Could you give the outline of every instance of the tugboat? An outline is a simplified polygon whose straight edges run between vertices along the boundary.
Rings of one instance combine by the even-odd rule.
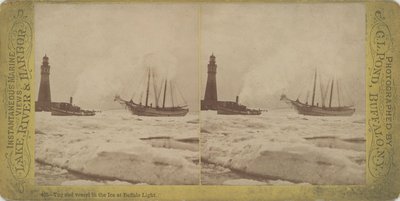
[[[159,88],[156,84],[154,73],[155,72],[151,73],[151,68],[148,68],[147,81],[146,95],[145,99],[145,103],[143,106],[140,99],[139,103],[132,101],[134,100],[127,101],[123,99],[118,95],[116,95],[114,101],[118,101],[121,104],[125,105],[129,110],[132,114],[140,116],[168,117],[179,116],[185,116],[189,110],[186,105],[176,106],[174,104],[174,99],[173,86],[172,82],[166,78]],[[149,104],[150,82],[151,78],[151,74],[153,74],[153,86],[154,90],[155,106],[153,104]],[[168,84],[169,83],[171,102],[172,106],[166,107],[166,100]],[[159,97],[161,93],[163,87],[163,97],[162,106],[159,106]],[[181,95],[181,96],[183,100],[183,96]]]
[[[236,102],[230,101],[219,101],[217,110],[217,114],[224,115],[260,115],[262,110],[250,109],[243,105],[239,104],[239,98],[237,95],[236,100]]]
[[[285,94],[282,94],[280,100],[284,101],[292,105],[299,114],[313,116],[350,116],[354,114],[355,110],[353,105],[346,106],[346,105],[342,106],[340,103],[341,98],[340,97],[339,85],[337,81],[336,82],[338,98],[338,106],[332,106],[332,101],[334,86],[334,80],[332,79],[330,90],[329,105],[327,108],[325,105],[325,101],[328,90],[323,91],[323,88],[321,84],[321,92],[322,106],[316,105],[314,104],[315,100],[316,81],[317,77],[317,73],[315,70],[313,89],[312,102],[310,106],[307,101],[304,103],[300,102],[298,98],[294,100],[289,99]],[[308,95],[307,98],[308,100]]]
[[[72,97],[70,97],[70,103],[62,102],[52,102],[51,105],[51,115],[56,116],[93,116],[95,115],[95,111],[89,110],[83,110],[78,106],[73,105],[72,102]]]

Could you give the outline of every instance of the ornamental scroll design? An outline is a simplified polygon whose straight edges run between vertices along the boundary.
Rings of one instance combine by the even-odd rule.
[[[392,78],[393,50],[393,39],[391,33],[390,28],[386,22],[385,14],[384,10],[376,10],[371,20],[372,26],[369,32],[369,45],[371,56],[372,65],[368,67],[369,77],[368,83],[369,91],[368,97],[369,117],[367,121],[368,125],[368,133],[371,134],[371,146],[368,155],[368,170],[372,177],[378,179],[384,179],[389,173],[392,167],[393,159],[392,128],[392,124],[396,118],[395,114],[396,106],[395,102],[397,95],[393,76]]]
[[[6,95],[5,106],[7,125],[7,147],[5,156],[7,163],[7,167],[10,171],[12,176],[15,180],[14,183],[18,192],[23,193],[25,188],[25,182],[29,174],[31,165],[31,151],[29,147],[29,142],[31,137],[30,129],[33,123],[31,115],[34,109],[33,97],[31,97],[33,86],[31,86],[32,78],[32,70],[30,67],[30,60],[33,47],[33,34],[32,23],[26,15],[24,9],[18,9],[16,13],[12,18],[8,32],[8,45],[6,85]]]

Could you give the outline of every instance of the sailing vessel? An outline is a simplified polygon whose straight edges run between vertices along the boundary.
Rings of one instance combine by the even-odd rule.
[[[328,90],[328,84],[326,90],[324,90],[321,84],[321,96],[322,104],[320,107],[318,103],[315,106],[316,85],[317,75],[317,71],[315,71],[313,89],[312,98],[312,102],[310,106],[307,101],[303,104],[299,99],[293,100],[289,99],[285,94],[282,94],[280,100],[284,101],[292,105],[296,111],[300,114],[314,116],[349,116],[354,115],[355,109],[352,105],[346,106],[347,105],[342,106],[340,102],[341,98],[340,97],[339,83],[336,81],[338,101],[338,106],[332,106],[332,102],[334,86],[334,80],[332,79],[330,86],[329,106],[325,106],[325,102]],[[307,98],[308,100],[308,93]]]
[[[174,105],[174,95],[173,90],[174,88],[172,82],[167,80],[167,78],[162,82],[161,87],[158,87],[155,80],[155,74],[151,72],[151,68],[148,68],[147,81],[145,104],[143,105],[140,97],[139,103],[132,101],[134,100],[127,101],[121,98],[118,94],[113,101],[117,101],[124,105],[129,109],[131,113],[140,116],[144,116],[165,117],[180,116],[184,116],[188,113],[189,109],[188,110],[187,105],[177,106]],[[151,102],[149,105],[150,83],[152,73],[154,93],[155,102],[154,100],[155,106]],[[168,84],[169,83],[171,102],[172,106],[166,107],[166,100]],[[159,106],[159,99],[161,92],[162,87],[163,89],[163,95],[162,106]],[[181,95],[181,96],[183,100],[183,96]]]

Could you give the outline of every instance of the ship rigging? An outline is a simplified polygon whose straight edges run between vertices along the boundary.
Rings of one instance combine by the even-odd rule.
[[[337,102],[337,106],[332,106],[332,98],[333,100],[335,82],[333,78],[329,84],[326,85],[325,91],[321,81],[320,80],[321,100],[321,107],[317,102],[315,105],[315,101],[317,78],[317,71],[315,70],[314,76],[312,96],[312,101],[310,106],[308,103],[308,98],[309,94],[307,91],[307,97],[305,103],[302,103],[298,98],[295,100],[290,99],[284,94],[281,95],[281,100],[286,102],[292,105],[296,111],[300,114],[314,116],[350,116],[354,114],[355,110],[354,105],[341,105],[341,95],[340,90],[339,83],[336,79]],[[325,105],[328,92],[330,92],[329,98],[329,102],[328,106]],[[330,89],[329,91],[329,86],[330,85]]]
[[[164,78],[161,83],[157,85],[156,76],[155,72],[149,67],[147,70],[147,78],[145,94],[145,105],[142,104],[142,99],[144,91],[141,91],[139,102],[135,102],[132,98],[130,101],[123,100],[119,95],[116,95],[114,100],[124,105],[128,108],[131,113],[140,116],[161,116],[165,117],[172,116],[185,116],[189,110],[185,100],[181,92],[168,77]],[[152,82],[153,88],[154,105],[149,101],[150,95],[150,86]],[[175,96],[179,95],[185,104],[182,105],[176,104],[177,100]],[[166,106],[166,100],[168,93],[168,89],[169,87],[170,100],[171,106]],[[163,92],[162,101],[162,105],[159,104],[160,100],[161,92]],[[175,91],[178,91],[177,95]]]

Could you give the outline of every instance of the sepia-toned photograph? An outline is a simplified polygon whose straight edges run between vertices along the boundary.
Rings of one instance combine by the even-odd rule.
[[[365,9],[363,4],[206,4],[202,6],[201,34],[202,38],[201,61],[201,143],[202,185],[306,185],[323,184],[338,185],[365,184],[366,137],[365,108]]]
[[[45,0],[20,1],[6,0],[0,4],[0,129],[0,151],[4,159],[0,166],[0,199],[15,200],[194,200],[395,200],[399,194],[399,158],[396,153],[400,142],[399,131],[399,78],[400,6],[393,1],[360,1],[354,2],[314,0],[293,1],[215,1],[77,0],[73,1]]]
[[[210,185],[313,185],[317,184],[344,185],[365,183],[366,140],[365,135],[365,7],[361,4],[213,4],[91,4],[83,5],[42,3],[35,6],[35,29],[36,119],[35,174],[38,185]]]
[[[198,57],[198,16],[197,7],[187,4],[53,4],[40,3],[35,5],[35,66],[37,99],[36,104],[36,118],[35,175],[37,185],[198,185],[200,177],[199,150],[199,136]]]

